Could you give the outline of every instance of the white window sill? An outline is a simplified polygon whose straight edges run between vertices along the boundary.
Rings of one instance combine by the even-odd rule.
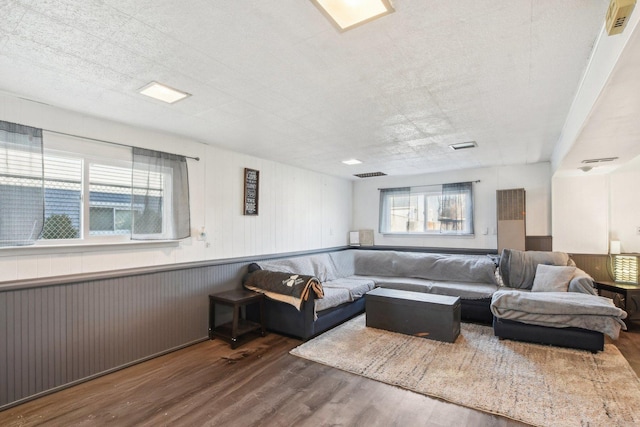
[[[180,244],[178,240],[154,240],[152,241],[129,241],[109,242],[95,243],[97,242],[85,243],[63,244],[50,244],[23,246],[4,247],[0,248],[0,257],[5,256],[27,255],[34,254],[69,253],[107,251],[157,247],[176,247]]]
[[[445,237],[468,238],[475,238],[475,234],[465,234],[443,233],[434,233],[422,232],[404,233],[400,232],[392,233],[388,233],[379,233],[384,236],[395,237]]]

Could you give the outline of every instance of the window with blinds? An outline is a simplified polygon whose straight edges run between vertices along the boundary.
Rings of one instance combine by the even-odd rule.
[[[0,247],[13,246],[33,245],[42,231],[44,214],[44,200],[42,142],[42,130],[21,124],[0,121]]]
[[[391,234],[435,234],[470,235],[474,234],[473,221],[473,200],[472,183],[464,183],[380,189],[380,205],[379,228],[380,233]]]
[[[100,242],[105,239],[121,241],[128,240],[174,240],[190,236],[188,173],[185,156],[95,141],[7,122],[0,121],[0,219],[0,246],[17,246],[39,244],[63,244],[78,241]]]
[[[71,147],[63,138],[57,137],[47,144],[55,148],[45,149],[44,162],[45,215],[43,232],[40,238],[42,243],[63,243],[75,240],[79,241],[130,240],[134,221],[138,221],[150,234],[161,234],[165,226],[163,216],[167,197],[172,190],[165,185],[171,177],[170,173],[161,171],[148,173],[136,170],[132,172],[130,149],[119,147],[110,149],[102,144],[86,141],[74,152],[66,151]],[[147,204],[156,207],[157,214],[151,217],[141,215]]]
[[[93,237],[104,236],[131,235],[134,216],[139,222],[146,202],[157,206],[159,213],[163,211],[165,179],[162,173],[150,173],[150,178],[143,181],[136,179],[131,167],[124,162],[120,165],[100,163],[90,158],[59,155],[44,154],[45,195],[45,219],[43,232],[41,238],[46,240],[89,239]],[[162,215],[154,217],[144,228],[151,233],[161,233],[163,228]],[[88,199],[82,196],[88,194]],[[139,183],[134,187],[133,182]]]

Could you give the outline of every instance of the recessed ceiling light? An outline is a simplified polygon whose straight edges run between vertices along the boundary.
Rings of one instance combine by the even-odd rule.
[[[341,32],[345,31],[383,16],[395,11],[389,0],[311,0],[318,8],[332,23]]]
[[[454,150],[466,149],[471,148],[477,147],[477,143],[474,141],[471,141],[467,142],[449,145],[450,148]]]
[[[344,164],[349,165],[354,165],[361,164],[362,162],[356,159],[351,159],[347,160],[341,162]]]
[[[170,104],[174,103],[192,95],[185,92],[180,91],[154,81],[145,86],[139,90],[139,93]]]

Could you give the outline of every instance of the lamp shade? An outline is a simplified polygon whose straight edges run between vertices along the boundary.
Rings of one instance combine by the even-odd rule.
[[[638,258],[634,255],[615,255],[613,263],[613,271],[616,282],[629,283],[635,284],[638,283]]]

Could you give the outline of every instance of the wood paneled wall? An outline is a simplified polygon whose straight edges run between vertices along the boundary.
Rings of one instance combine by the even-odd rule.
[[[526,250],[543,251],[552,251],[552,236],[525,236],[525,244]]]
[[[571,254],[571,258],[575,261],[577,267],[583,270],[593,277],[597,281],[613,281],[612,273],[610,273],[610,259],[609,255],[574,254]]]
[[[208,294],[239,287],[248,263],[275,256],[264,256],[233,262],[225,261],[194,263],[157,268],[147,268],[61,277],[53,279],[37,279],[32,283],[16,283],[0,287],[0,410],[39,396],[157,356],[208,338]],[[230,311],[221,307],[217,314],[222,321],[230,317]]]

